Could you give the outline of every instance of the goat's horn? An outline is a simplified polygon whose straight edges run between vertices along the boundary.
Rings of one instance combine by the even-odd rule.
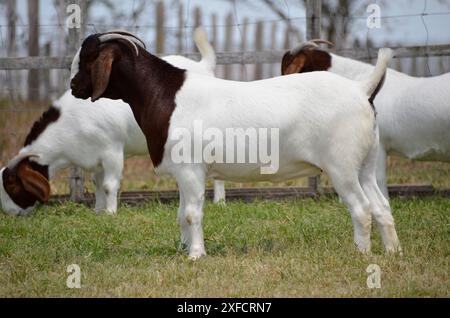
[[[320,39],[313,39],[306,42],[302,43],[301,43],[296,47],[291,50],[291,54],[293,54],[294,55],[299,53],[300,51],[301,50],[307,48],[318,48],[318,44],[326,44],[331,46],[335,45],[331,42],[326,40]]]
[[[318,44],[326,44],[330,46],[334,46],[335,45],[331,42],[327,40],[321,39],[313,39],[308,42],[310,42]]]
[[[38,158],[39,156],[34,154],[26,153],[21,153],[23,154],[19,154],[9,161],[9,162],[6,167],[14,173],[15,173],[16,170],[19,163],[26,159],[31,157],[35,157]]]
[[[291,54],[295,55],[299,53],[302,49],[309,48],[316,48],[319,46],[316,43],[309,41],[300,44],[292,49],[290,50]]]
[[[116,30],[112,30],[105,33],[103,34],[119,34],[127,36],[131,36],[133,41],[134,42],[145,49],[146,49],[146,46],[144,42],[139,38],[135,35],[125,30],[119,29],[114,29]]]
[[[115,34],[104,34],[99,37],[100,42],[103,43],[109,41],[111,41],[117,39],[121,39],[126,41],[130,43],[133,47],[135,51],[136,55],[139,55],[139,51],[132,37],[113,33]]]

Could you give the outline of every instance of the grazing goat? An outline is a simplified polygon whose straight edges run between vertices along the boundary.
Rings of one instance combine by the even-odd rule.
[[[304,176],[317,175],[321,169],[328,173],[338,193],[350,210],[354,226],[354,239],[357,246],[363,252],[369,252],[372,213],[377,222],[387,251],[399,251],[400,247],[389,204],[377,186],[375,174],[375,157],[378,144],[378,130],[373,109],[368,99],[374,92],[384,75],[391,53],[390,49],[380,50],[377,66],[372,74],[360,81],[353,81],[328,72],[316,72],[305,74],[296,74],[251,82],[238,82],[209,77],[174,67],[143,49],[134,37],[123,37],[120,33],[92,34],[83,41],[78,59],[74,59],[71,86],[73,96],[94,101],[102,97],[121,99],[128,103],[147,140],[150,156],[158,173],[168,173],[175,177],[180,191],[180,204],[178,212],[178,220],[181,231],[181,241],[188,249],[190,259],[196,259],[206,254],[204,244],[202,221],[205,186],[205,177],[241,182],[252,181],[278,181]],[[267,167],[265,161],[261,158],[254,162],[236,164],[234,160],[207,160],[189,152],[186,160],[180,161],[176,154],[180,144],[180,131],[193,137],[194,149],[199,140],[199,122],[205,131],[214,131],[217,136],[225,136],[228,129],[236,127],[244,131],[272,129],[278,130],[278,136],[272,133],[268,144],[259,144],[259,148],[268,147],[278,156],[278,166]],[[201,138],[199,148],[204,150],[210,146],[207,138]],[[248,151],[255,145],[245,144],[241,150]]]
[[[117,196],[122,175],[124,157],[148,154],[146,139],[136,122],[129,106],[120,100],[102,99],[94,103],[73,97],[68,90],[64,95],[57,100],[53,104],[32,127],[20,152],[7,166],[0,171],[0,199],[3,210],[10,215],[27,214],[32,210],[36,202],[45,203],[48,199],[50,191],[49,181],[56,172],[69,166],[74,165],[93,172],[93,181],[96,186],[95,195],[95,212],[105,211],[112,214],[117,212]],[[197,29],[194,34],[195,42],[202,56],[201,62],[196,62],[181,56],[167,56],[162,59],[178,67],[184,68],[210,76],[214,76],[215,63],[215,52],[206,39],[206,33],[201,29]],[[224,199],[224,186],[222,181],[214,181],[214,202]],[[28,154],[33,154],[33,160]]]
[[[387,178],[387,154],[401,156],[413,160],[450,162],[450,73],[426,78],[415,78],[388,68],[384,85],[375,100],[380,137],[380,144],[377,155],[377,166],[376,171],[378,185],[388,199]],[[287,74],[326,70],[353,80],[359,80],[364,78],[373,71],[375,66],[327,52],[318,48],[315,40],[303,44],[285,53],[282,62],[282,73]]]

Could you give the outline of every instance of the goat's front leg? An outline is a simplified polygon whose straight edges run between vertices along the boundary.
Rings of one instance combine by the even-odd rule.
[[[123,151],[112,154],[108,159],[103,162],[104,171],[103,190],[106,196],[106,213],[111,214],[116,214],[117,210],[118,200],[118,191],[119,191],[123,168]]]
[[[180,227],[181,235],[180,249],[183,250],[188,249],[190,245],[190,240],[189,225],[186,220],[185,215],[185,205],[184,196],[181,188],[180,187],[179,192],[180,200],[177,217],[177,220]]]
[[[106,195],[103,189],[104,172],[102,168],[94,172],[92,179],[93,182],[95,186],[95,212],[98,213],[105,210],[106,208]]]
[[[223,202],[221,203],[225,203],[225,188],[224,181],[218,180],[214,180],[214,184],[213,182],[214,188],[214,195],[213,202],[217,204],[218,203]]]
[[[182,238],[188,236],[189,245],[188,247],[190,260],[195,260],[206,254],[205,250],[202,224],[203,218],[203,208],[205,189],[205,174],[201,167],[190,166],[181,168],[176,177],[179,188],[184,198],[184,213],[182,222],[179,224],[184,224],[185,228],[182,227]]]

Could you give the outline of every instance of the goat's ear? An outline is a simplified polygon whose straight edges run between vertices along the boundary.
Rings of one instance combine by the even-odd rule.
[[[294,74],[295,73],[301,73],[306,61],[306,57],[304,53],[302,52],[297,53],[299,54],[293,55],[289,52],[288,52],[283,56],[282,63],[282,70],[281,68],[282,75]]]
[[[44,203],[48,201],[50,194],[50,186],[49,182],[43,175],[36,171],[32,169],[28,162],[24,161],[19,166],[17,173],[18,176],[22,182],[24,189],[33,195],[39,202]]]
[[[318,71],[327,71],[331,66],[331,62],[332,56],[327,52],[322,50],[316,49],[310,49],[306,50],[302,50],[295,55],[293,55],[288,51],[283,58],[282,63],[282,75],[297,73],[309,72]]]
[[[104,48],[100,53],[93,65],[91,71],[91,79],[92,83],[93,91],[91,99],[93,102],[99,99],[105,91],[108,85],[111,72],[112,64],[114,60],[114,52],[113,48]]]

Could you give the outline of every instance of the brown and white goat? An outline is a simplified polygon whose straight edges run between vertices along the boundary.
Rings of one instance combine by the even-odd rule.
[[[171,174],[177,181],[180,192],[180,206],[178,212],[182,243],[188,247],[190,259],[195,259],[205,254],[202,223],[205,183],[207,177],[240,182],[255,181],[279,181],[304,176],[316,175],[322,169],[330,176],[337,192],[349,209],[353,220],[355,242],[360,250],[366,252],[370,250],[370,234],[372,214],[377,221],[387,251],[398,251],[400,247],[389,205],[376,184],[374,167],[376,150],[378,143],[378,130],[373,109],[370,104],[369,99],[383,77],[390,58],[390,50],[380,50],[378,63],[373,73],[361,81],[352,81],[328,72],[316,72],[286,76],[252,82],[237,82],[207,77],[174,67],[143,49],[133,44],[133,40],[107,34],[93,34],[83,42],[76,68],[76,73],[71,82],[72,92],[76,97],[95,100],[104,97],[123,100],[130,105],[134,115],[146,138],[151,158],[158,172]],[[204,150],[210,148],[212,141],[202,135],[202,131],[213,131],[216,136],[225,136],[231,128],[260,133],[260,138],[267,137],[267,130],[271,131],[270,138],[265,138],[266,144],[258,144],[258,149],[269,146],[276,157],[268,168],[261,155],[255,162],[241,162],[226,158],[217,155],[217,150],[228,153],[228,145],[214,148],[217,161],[209,161],[204,152],[202,159],[196,156],[195,145]],[[183,150],[189,149],[194,144],[194,154],[190,153],[184,161],[178,161],[177,150],[180,144],[180,133],[195,137]],[[255,144],[244,144],[239,150],[249,154]]]

